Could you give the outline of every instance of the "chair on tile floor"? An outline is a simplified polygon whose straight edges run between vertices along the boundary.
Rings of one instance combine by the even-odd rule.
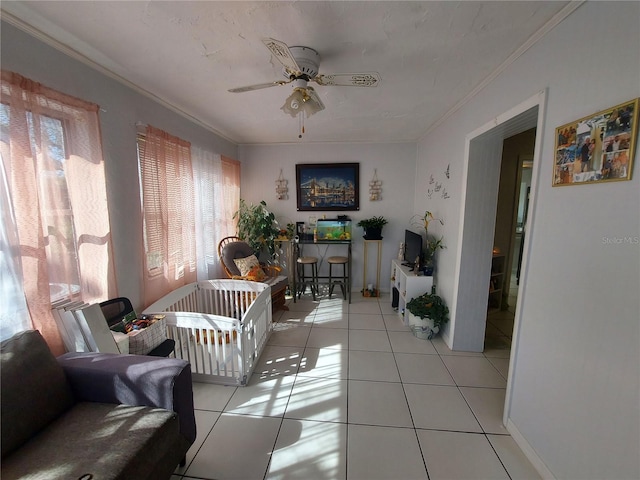
[[[223,268],[228,278],[257,281],[255,278],[251,278],[242,275],[238,266],[234,260],[243,259],[251,257],[254,253],[249,244],[243,241],[237,236],[224,237],[219,243],[218,248],[219,257]],[[285,294],[288,286],[288,277],[281,274],[282,268],[277,266],[271,265],[259,264],[266,277],[261,281],[271,286],[272,308],[273,311],[280,309],[287,310]]]

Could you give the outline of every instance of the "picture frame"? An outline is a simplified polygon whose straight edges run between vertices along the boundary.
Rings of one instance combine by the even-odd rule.
[[[359,163],[319,163],[314,164],[296,164],[296,177],[297,211],[354,211],[359,210]]]
[[[556,135],[552,186],[580,185],[604,182],[631,180],[638,128],[638,107],[639,99],[632,100],[596,113],[559,127],[555,131]]]

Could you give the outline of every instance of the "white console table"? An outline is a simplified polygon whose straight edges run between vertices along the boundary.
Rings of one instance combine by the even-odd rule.
[[[406,304],[413,298],[431,291],[433,284],[433,276],[416,275],[408,266],[403,266],[400,260],[393,259],[391,265],[391,299],[393,303],[393,287],[398,290],[399,296],[397,310],[399,315],[403,316],[403,323],[408,326],[408,311],[406,311]]]

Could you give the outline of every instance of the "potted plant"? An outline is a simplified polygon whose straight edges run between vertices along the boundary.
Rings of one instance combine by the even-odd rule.
[[[275,242],[279,235],[279,229],[274,214],[269,211],[265,201],[261,201],[258,205],[248,204],[242,199],[240,199],[239,208],[234,214],[232,218],[237,219],[237,236],[249,244],[259,259],[261,252],[266,252],[269,256],[269,261],[273,258],[276,249]]]
[[[435,255],[437,250],[445,248],[445,246],[443,243],[443,237],[437,240],[434,236],[427,234],[426,245],[423,254],[424,259],[424,263],[425,275],[429,276],[433,275],[433,271],[435,266]]]
[[[449,310],[444,301],[441,297],[434,293],[426,293],[412,299],[407,303],[406,308],[409,313],[409,324],[414,336],[424,339],[430,339],[439,332],[441,327],[449,321]]]
[[[424,215],[414,215],[412,218],[412,225],[425,229],[425,245],[423,249],[422,261],[425,275],[429,276],[433,275],[435,264],[435,255],[437,250],[445,248],[443,241],[443,237],[437,238],[429,233],[428,229],[429,225],[432,221],[436,221],[443,225],[444,225],[443,219],[435,218],[430,211],[425,211]]]
[[[279,241],[286,240],[290,240],[294,237],[295,233],[295,224],[291,223],[287,223],[286,228],[280,228],[277,240],[281,240]]]
[[[388,222],[384,217],[380,216],[376,216],[368,219],[364,219],[359,221],[357,225],[363,228],[365,233],[364,238],[368,240],[378,240],[382,239],[381,233],[384,225],[388,223]]]

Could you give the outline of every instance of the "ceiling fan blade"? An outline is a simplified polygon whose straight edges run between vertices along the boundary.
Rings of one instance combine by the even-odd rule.
[[[307,93],[310,98],[310,101],[315,103],[316,106],[313,113],[320,111],[325,109],[325,106],[321,100],[319,96],[313,87],[307,87]]]
[[[247,86],[230,89],[228,91],[232,93],[239,93],[256,90],[267,88],[280,85],[284,85],[289,83],[292,81],[281,80],[273,81],[268,83],[258,84]]]
[[[301,70],[288,47],[284,42],[270,38],[263,38],[262,41],[266,47],[270,50],[273,56],[291,73],[297,76],[301,75]]]
[[[376,87],[381,81],[379,74],[374,72],[368,73],[349,73],[324,75],[320,74],[311,80],[323,86],[346,86],[369,87]]]

